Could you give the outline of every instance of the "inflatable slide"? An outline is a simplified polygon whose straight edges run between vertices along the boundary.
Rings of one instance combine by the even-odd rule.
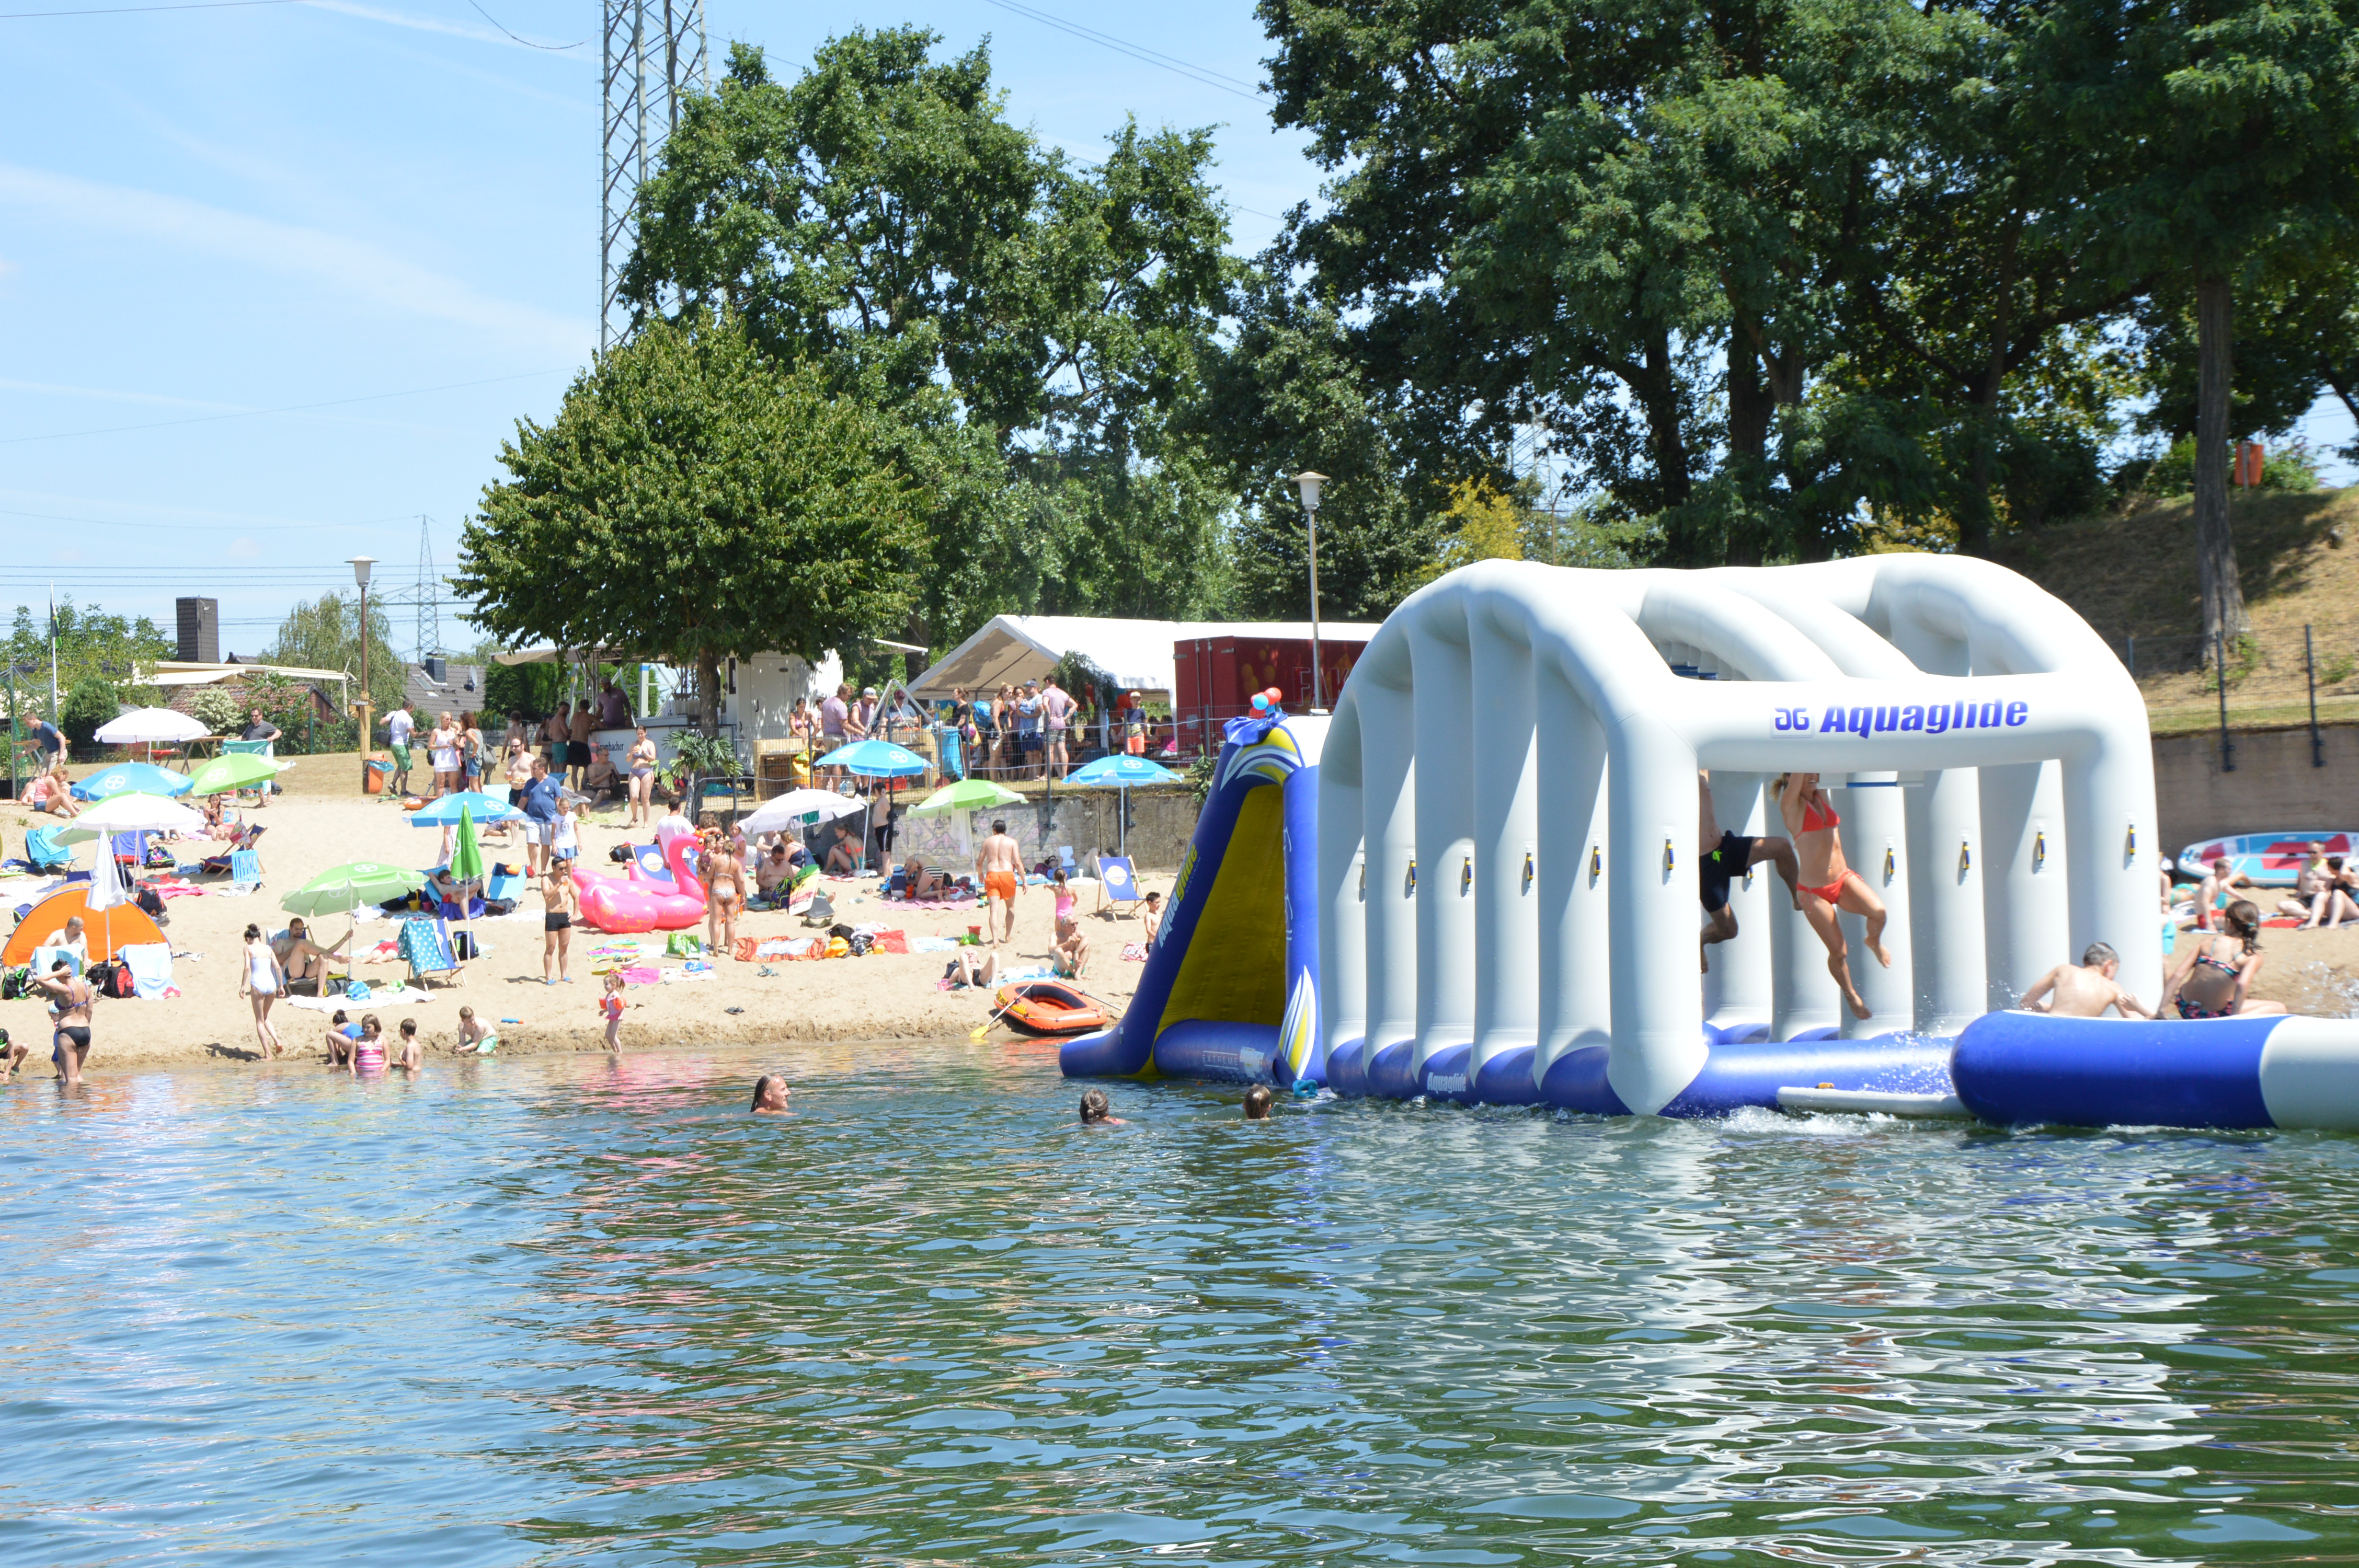
[[[1328,720],[1288,715],[1231,719],[1214,779],[1180,871],[1160,932],[1129,1010],[1112,1029],[1070,1041],[1060,1049],[1066,1076],[1180,1076],[1219,1081],[1324,1082],[1324,1062],[1317,1028],[1318,925],[1314,899],[1317,768]]]

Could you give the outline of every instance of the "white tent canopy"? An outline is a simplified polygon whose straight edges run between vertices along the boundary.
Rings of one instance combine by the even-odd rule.
[[[987,692],[1004,684],[1042,679],[1070,654],[1082,654],[1122,687],[1168,696],[1175,690],[1174,645],[1179,641],[1230,635],[1307,641],[1312,633],[1309,622],[1189,622],[1090,617],[1004,615],[995,617],[907,686],[913,696],[928,699],[948,697],[953,687]],[[1341,643],[1366,643],[1377,630],[1373,624],[1321,622],[1321,636]]]

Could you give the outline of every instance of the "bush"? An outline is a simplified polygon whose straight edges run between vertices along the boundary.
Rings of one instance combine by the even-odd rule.
[[[218,686],[201,688],[191,701],[192,715],[213,734],[234,734],[244,724],[245,713],[236,697]]]
[[[63,697],[59,726],[77,748],[87,750],[94,746],[94,730],[117,717],[121,708],[114,684],[102,676],[90,674],[76,680]]]
[[[2173,443],[2163,455],[2147,462],[2134,487],[2147,495],[2159,498],[2191,494],[2196,446],[2192,437],[2185,437]],[[2303,492],[2319,488],[2319,467],[2316,453],[2299,439],[2277,449],[2265,449],[2261,489],[2267,491]]]

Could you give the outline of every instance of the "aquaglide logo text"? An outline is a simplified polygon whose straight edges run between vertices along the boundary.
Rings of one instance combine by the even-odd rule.
[[[1936,735],[1953,730],[2020,726],[2027,721],[2029,705],[2026,700],[1959,701],[1931,705],[1829,706],[1814,727],[1809,706],[1775,708],[1775,730],[1781,731],[1859,734],[1917,731]]]

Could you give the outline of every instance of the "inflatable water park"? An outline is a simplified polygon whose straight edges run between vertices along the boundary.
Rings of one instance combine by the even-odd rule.
[[[2005,568],[1964,557],[1896,554],[1778,568],[1607,571],[1490,560],[1457,570],[1412,595],[1381,625],[1328,714],[1267,710],[1230,722],[1212,786],[1134,1000],[1118,1022],[1060,1047],[1066,1075],[1251,1081],[1362,1097],[1552,1108],[1603,1116],[1712,1117],[1747,1107],[1977,1117],[1995,1123],[2359,1129],[2359,1022],[2281,1016],[2162,1020],[2054,1017],[2017,1006],[2048,970],[2101,941],[2120,954],[2119,985],[2151,1001],[2164,987],[2159,846],[2150,737],[2142,696],[2114,652],[2066,604]],[[1821,936],[1767,862],[1727,878],[1735,933],[1699,966],[1702,845],[1784,832],[1771,781],[1815,773],[1851,868],[1883,907],[1885,964],[1866,956],[1864,915],[1839,915],[1864,1016],[1844,1002]]]

